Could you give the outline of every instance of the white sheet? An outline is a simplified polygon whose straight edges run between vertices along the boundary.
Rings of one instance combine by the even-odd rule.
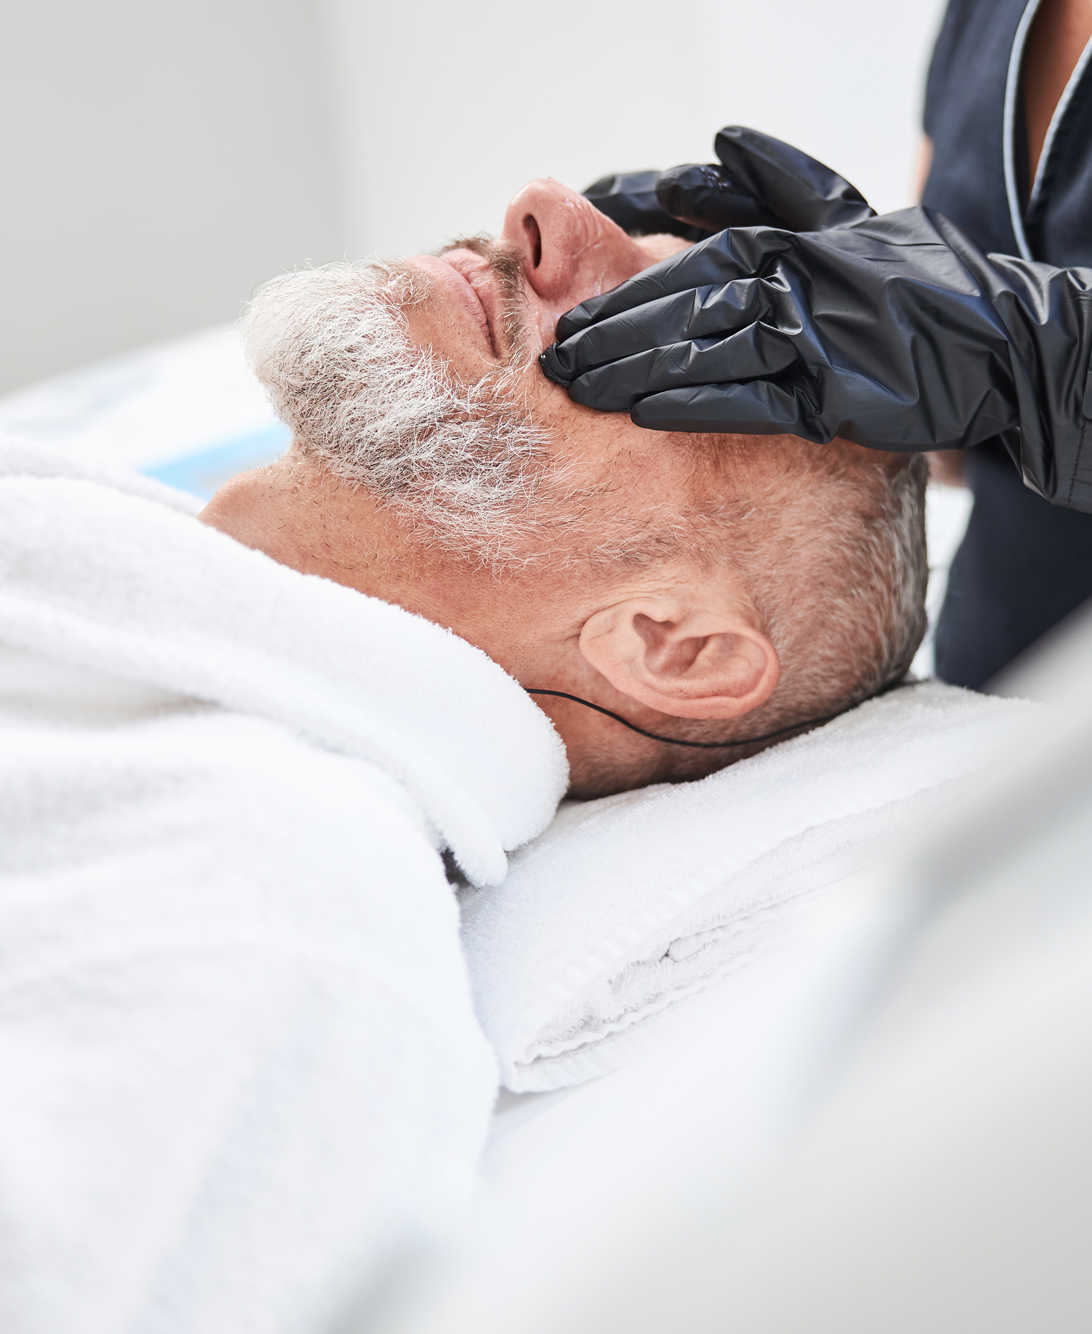
[[[697,1198],[716,1198],[722,1213],[742,1212],[759,1193],[815,1103],[897,923],[871,885],[856,879],[810,897],[792,935],[690,1001],[660,1016],[628,1062],[597,1080],[551,1092],[502,1096],[485,1158],[472,1225],[447,1263],[428,1275],[412,1274],[390,1303],[395,1312],[368,1330],[380,1334],[546,1334],[594,1299],[599,1278],[624,1264],[627,1253],[686,1225]]]

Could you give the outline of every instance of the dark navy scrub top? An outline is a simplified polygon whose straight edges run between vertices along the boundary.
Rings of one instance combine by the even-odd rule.
[[[1035,181],[1029,181],[1021,75],[1023,49],[1039,0],[950,0],[928,75],[924,128],[933,141],[933,159],[922,201],[962,226],[983,250],[1043,261],[1061,267],[1092,266],[1092,44],[1084,51],[1051,122]],[[954,561],[936,635],[937,674],[947,682],[979,688],[1058,621],[1092,595],[1092,516],[1052,505],[1028,490],[1000,442],[990,442],[967,453],[968,481],[974,493],[974,506],[966,537]]]

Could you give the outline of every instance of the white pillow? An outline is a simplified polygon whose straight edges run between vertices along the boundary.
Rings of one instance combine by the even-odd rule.
[[[939,786],[988,765],[1041,717],[1044,706],[974,694],[934,681],[905,687],[867,703],[824,726],[695,783],[656,786],[609,798],[563,806],[550,828],[516,854],[501,886],[463,892],[463,931],[479,1017],[499,1056],[503,1083],[514,1092],[548,1090],[580,1082],[616,1067],[637,1047],[642,1028],[657,1014],[744,963],[791,926],[795,900],[872,864],[889,842],[920,818]]]

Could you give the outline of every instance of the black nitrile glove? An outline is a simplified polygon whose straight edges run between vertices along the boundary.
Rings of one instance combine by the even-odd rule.
[[[876,215],[853,185],[818,161],[786,143],[751,129],[731,125],[718,132],[714,145],[720,164],[682,165],[659,174],[655,195],[665,214],[710,233],[730,228],[766,226],[798,231],[814,231],[853,224]]]
[[[1092,393],[1087,392],[1092,342],[1092,270],[1066,270],[998,255],[987,258],[947,218],[918,208],[802,234],[768,227],[720,232],[569,313],[557,323],[559,340],[539,358],[546,375],[567,387],[573,400],[607,411],[629,410],[636,425],[658,430],[795,434],[822,444],[837,435],[870,447],[900,451],[966,447],[1000,434],[1030,487],[1054,502],[1092,511],[1092,442],[1082,458],[1085,432],[1092,436]],[[800,169],[802,155],[763,136],[759,155],[739,136],[747,171],[734,164],[732,175],[785,219],[794,200],[797,218],[861,207],[860,196],[835,198],[821,183],[841,180],[814,163],[823,178]]]

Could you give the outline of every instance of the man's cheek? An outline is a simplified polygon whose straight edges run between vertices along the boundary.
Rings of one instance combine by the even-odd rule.
[[[543,302],[540,298],[527,302],[524,316],[527,335],[528,350],[536,358],[547,347],[556,341],[555,330],[558,319],[565,312],[562,308]]]
[[[636,244],[643,253],[642,269],[649,267],[677,253],[692,248],[694,243],[668,234],[655,234],[637,239]]]

